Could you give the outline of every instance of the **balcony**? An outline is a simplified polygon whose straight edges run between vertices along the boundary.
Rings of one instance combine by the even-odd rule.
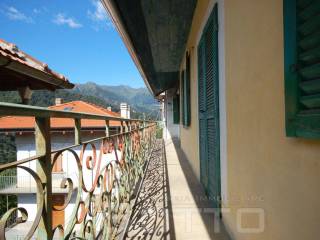
[[[36,193],[37,191],[37,184],[33,177],[29,176],[26,174],[19,174],[19,170],[17,175],[1,176],[0,177],[0,194],[15,194],[32,193]],[[61,188],[61,179],[68,178],[74,179],[78,179],[79,175],[75,172],[71,173],[60,172],[62,173],[52,173],[52,192],[55,193],[67,193],[68,191],[67,189]],[[77,186],[74,186],[75,190]]]
[[[156,137],[156,131],[161,127],[157,123],[150,121],[125,119],[80,113],[49,110],[42,108],[0,103],[0,114],[24,116],[33,116],[36,120],[35,134],[36,152],[35,156],[0,165],[0,172],[4,173],[11,169],[16,169],[17,176],[0,176],[0,194],[16,194],[22,198],[32,193],[37,207],[33,210],[24,202],[18,201],[18,206],[7,211],[1,218],[0,229],[1,239],[159,239],[229,239],[220,221],[219,216],[211,209],[210,204],[197,180],[179,148],[178,142],[172,141],[165,141]],[[51,149],[50,117],[74,119],[74,145],[68,146],[61,149]],[[82,142],[81,119],[103,119],[106,124],[106,136]],[[68,151],[73,157],[59,158],[63,161],[75,162],[75,166],[68,171],[57,173],[52,171],[61,154],[65,156]],[[119,134],[109,135],[109,124],[110,120],[122,122]],[[16,218],[15,224],[8,224],[9,219],[12,223],[12,215]]]

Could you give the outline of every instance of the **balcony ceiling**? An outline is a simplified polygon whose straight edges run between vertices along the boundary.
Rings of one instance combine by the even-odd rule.
[[[156,95],[176,85],[179,78],[179,67],[182,60],[187,39],[191,25],[193,13],[196,5],[196,0],[129,0],[104,0],[105,3],[122,37],[127,36],[125,42],[138,67],[151,91]]]

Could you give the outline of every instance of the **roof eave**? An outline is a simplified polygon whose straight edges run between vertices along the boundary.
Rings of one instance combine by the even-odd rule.
[[[0,66],[1,66],[16,72],[22,75],[25,75],[38,80],[52,86],[56,89],[72,89],[75,85],[65,80],[60,79],[56,78],[49,74],[29,66],[9,59],[4,56],[0,55]]]

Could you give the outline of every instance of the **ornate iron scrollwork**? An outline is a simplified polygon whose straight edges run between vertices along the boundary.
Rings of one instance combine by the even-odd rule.
[[[143,175],[143,171],[145,163],[149,157],[155,141],[155,124],[149,124],[149,125],[123,133],[86,142],[81,145],[81,151],[79,155],[75,149],[77,146],[68,147],[49,153],[53,155],[51,166],[51,173],[55,163],[61,155],[67,153],[73,156],[72,161],[76,161],[77,171],[77,184],[73,178],[66,176],[61,178],[60,188],[67,191],[64,204],[59,207],[55,206],[51,211],[64,211],[70,204],[73,199],[73,208],[70,219],[64,226],[59,225],[52,229],[53,233],[59,232],[61,239],[94,239],[98,238],[105,239],[113,239],[122,220],[125,215],[130,209],[130,202],[139,178]],[[36,217],[31,228],[24,239],[29,239],[40,232],[39,228],[44,227],[39,225],[42,214],[45,210],[46,188],[42,183],[38,174],[35,170],[22,165],[27,162],[37,161],[38,157],[35,157],[8,164],[0,165],[0,172],[13,168],[20,168],[29,173],[36,183],[37,199],[41,199],[37,203],[37,212]],[[5,234],[5,229],[6,223],[10,216],[14,212],[18,212],[21,216],[21,220],[18,224],[28,221],[28,214],[25,208],[14,208],[9,210],[2,217],[0,221],[0,239],[6,239]],[[92,174],[92,181],[90,185],[85,181],[84,170]],[[106,156],[109,156],[110,161],[106,160]]]

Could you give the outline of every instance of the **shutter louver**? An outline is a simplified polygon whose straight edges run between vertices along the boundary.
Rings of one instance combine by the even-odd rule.
[[[208,176],[207,172],[208,168],[206,159],[208,158],[207,153],[207,121],[205,117],[206,106],[205,87],[205,46],[204,41],[202,38],[198,47],[198,96],[199,102],[198,100],[199,108],[199,139],[200,161],[201,161],[200,168],[200,173],[201,177],[200,178],[201,182],[205,187],[208,183]]]
[[[184,127],[190,126],[191,120],[191,110],[190,87],[190,58],[187,52],[186,59],[186,68],[181,74],[181,83],[180,81],[181,87],[181,97],[182,103],[181,101],[182,107],[182,123]]]
[[[287,136],[314,138],[320,138],[320,0],[284,0],[284,20],[285,74],[286,116],[286,130]]]
[[[199,111],[202,112],[206,110],[205,99],[205,88],[204,73],[205,65],[204,67],[205,62],[204,59],[205,55],[204,50],[204,44],[202,40],[199,45],[198,52],[198,70],[199,78],[198,82],[199,86]]]
[[[208,181],[208,176],[207,172],[208,168],[206,158],[207,160],[207,121],[205,117],[206,106],[205,87],[205,46],[203,38],[202,38],[199,44],[198,49],[198,89],[199,121],[199,139],[200,161],[201,161],[200,168],[200,180],[203,185],[207,187]]]
[[[214,42],[213,35],[213,21],[210,21],[210,23],[208,26],[207,33],[205,36],[205,64],[206,62],[205,71],[206,69],[205,75],[207,80],[206,83],[206,109],[208,110],[208,114],[214,114],[215,106],[215,99],[214,82],[216,71],[216,69],[214,69],[215,62],[213,46]]]
[[[184,126],[190,126],[191,118],[191,112],[190,89],[190,74],[191,76],[190,67],[190,57],[188,53],[187,52],[186,60],[186,64],[185,81],[184,85],[185,91],[185,107]]]
[[[297,38],[299,47],[298,52],[298,68],[299,78],[300,96],[299,101],[301,105],[301,110],[308,112],[308,111],[319,110],[320,106],[320,39],[319,35],[320,31],[320,1],[298,1],[297,12],[297,25],[298,33]]]
[[[184,87],[184,76],[185,74],[184,69],[181,73],[180,79],[181,91],[180,97],[181,96],[180,100],[181,108],[182,123],[184,126],[184,119],[185,109],[184,105],[185,100]]]

